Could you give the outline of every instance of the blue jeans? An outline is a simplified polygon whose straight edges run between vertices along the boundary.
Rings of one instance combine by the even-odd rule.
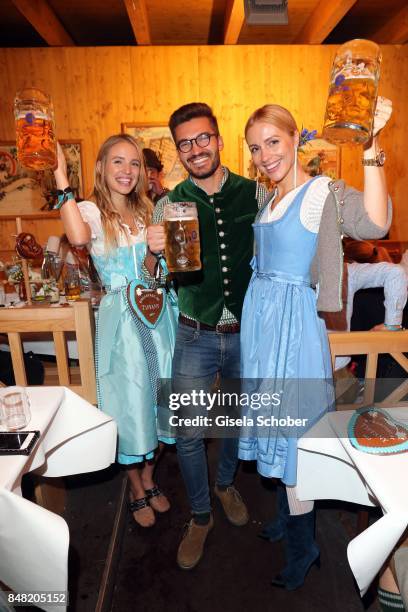
[[[197,330],[179,322],[173,361],[173,393],[189,393],[193,389],[210,392],[218,372],[223,378],[240,379],[240,333],[219,333],[215,331]],[[176,441],[178,459],[193,514],[211,512],[206,451],[202,430],[197,427],[197,433],[188,437],[178,437]],[[233,481],[238,462],[238,438],[222,439],[217,471],[216,480],[217,485],[230,485]]]

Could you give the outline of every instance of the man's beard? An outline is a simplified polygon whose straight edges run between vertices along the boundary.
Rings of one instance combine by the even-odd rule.
[[[205,179],[211,177],[216,171],[220,165],[220,156],[218,150],[215,154],[211,164],[210,169],[203,173],[200,173],[200,171],[196,171],[192,168],[190,164],[182,162],[183,166],[189,173],[193,178],[200,179]],[[200,156],[199,154],[189,159],[193,159]]]

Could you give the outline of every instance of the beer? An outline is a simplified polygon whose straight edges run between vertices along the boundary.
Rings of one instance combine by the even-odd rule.
[[[75,301],[81,298],[81,289],[80,284],[72,283],[65,281],[65,295],[67,300],[70,301]]]
[[[167,266],[170,272],[189,272],[201,269],[200,250],[199,229],[197,208],[195,202],[168,202],[164,207],[164,224],[166,240],[166,245],[165,250]]]
[[[66,256],[64,268],[64,284],[66,300],[75,301],[79,299],[81,294],[81,285],[80,280],[79,267],[77,262],[74,256],[70,250]]]
[[[371,133],[376,101],[376,88],[373,79],[367,78],[351,78],[345,79],[342,83],[342,91],[338,91],[336,87],[331,88],[327,102],[326,119],[323,133],[323,137],[328,139],[332,142],[347,142],[350,138],[350,130],[353,130],[352,135],[353,142],[364,143],[369,139]]]
[[[323,137],[336,144],[351,142],[363,144],[369,141],[371,137],[376,103],[379,74],[379,69],[381,58],[378,46],[370,41],[360,40],[355,40],[344,44],[339,50],[334,62],[332,70],[323,131]]]
[[[166,245],[165,251],[167,266],[170,272],[195,271],[201,269],[200,250],[199,231],[198,218],[188,217],[186,218],[174,218],[166,219],[165,223]]]
[[[38,171],[49,169],[55,169],[57,165],[56,143],[54,131],[54,117],[52,103],[48,95],[40,90],[33,88],[29,88],[18,92],[14,101],[16,129],[17,157],[22,166]]]
[[[27,123],[26,117],[20,117],[16,122],[17,159],[22,166],[38,171],[56,168],[56,146],[52,122],[46,119],[36,118]]]

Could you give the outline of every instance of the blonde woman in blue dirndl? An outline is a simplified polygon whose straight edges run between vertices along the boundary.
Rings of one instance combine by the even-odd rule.
[[[146,252],[145,229],[150,220],[153,207],[146,195],[147,178],[142,153],[136,141],[130,135],[120,134],[109,138],[102,144],[96,160],[94,191],[91,200],[77,204],[69,190],[64,155],[59,147],[58,167],[55,173],[58,189],[64,191],[61,215],[70,244],[87,246],[106,292],[101,301],[98,314],[96,345],[96,364],[99,407],[115,419],[118,427],[118,444],[117,461],[126,467],[130,483],[130,495],[129,506],[137,523],[143,527],[151,527],[155,521],[155,511],[161,513],[170,509],[169,501],[154,482],[154,472],[158,456],[164,443],[174,443],[173,439],[159,433],[157,427],[157,388],[159,378],[170,378],[176,324],[174,294],[169,297],[162,288],[163,306],[157,321],[148,321],[138,308],[137,295],[142,295],[147,286],[142,274],[142,266]]]
[[[244,387],[251,392],[275,394],[273,404],[263,413],[263,427],[253,418],[255,425],[244,430],[240,440],[239,457],[245,460],[256,460],[260,475],[278,478],[277,498],[278,517],[259,534],[270,541],[286,540],[286,566],[272,581],[273,586],[293,590],[301,586],[310,567],[319,560],[319,550],[314,538],[314,502],[299,500],[297,494],[297,439],[334,405],[330,353],[324,321],[318,315],[318,311],[338,311],[342,309],[341,291],[342,257],[341,237],[344,233],[356,239],[381,238],[390,226],[391,216],[377,135],[391,114],[391,102],[378,98],[374,125],[374,138],[363,151],[364,179],[364,193],[346,187],[343,181],[332,181],[326,176],[310,177],[297,162],[299,134],[294,118],[287,109],[276,105],[267,105],[254,112],[247,122],[245,136],[255,166],[273,182],[275,188],[254,221],[255,252],[252,277],[244,301],[241,329],[241,371]],[[301,423],[300,427],[291,427],[290,418]],[[274,416],[278,421],[266,420]]]

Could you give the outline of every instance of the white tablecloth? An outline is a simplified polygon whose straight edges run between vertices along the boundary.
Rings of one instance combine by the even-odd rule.
[[[27,390],[30,398],[32,417],[27,430],[40,430],[41,438],[29,457],[22,455],[0,456],[0,580],[16,591],[66,591],[68,581],[67,564],[69,540],[68,526],[61,517],[21,497],[20,485],[22,474],[34,470],[44,476],[56,477],[94,471],[106,468],[115,460],[117,427],[112,419],[65,387],[32,387]],[[44,604],[43,609],[58,612],[65,608]],[[4,393],[5,389],[0,389],[0,394]]]
[[[343,411],[325,415],[299,443],[298,470],[298,484],[299,498],[303,500],[330,499],[338,499],[369,506],[379,505],[384,513],[383,517],[351,541],[348,546],[348,560],[362,595],[366,592],[370,584],[408,525],[408,453],[389,455],[373,455],[357,450],[350,444],[347,433],[347,425],[354,411]],[[393,417],[404,421],[408,421],[408,408],[393,408],[389,410]]]

